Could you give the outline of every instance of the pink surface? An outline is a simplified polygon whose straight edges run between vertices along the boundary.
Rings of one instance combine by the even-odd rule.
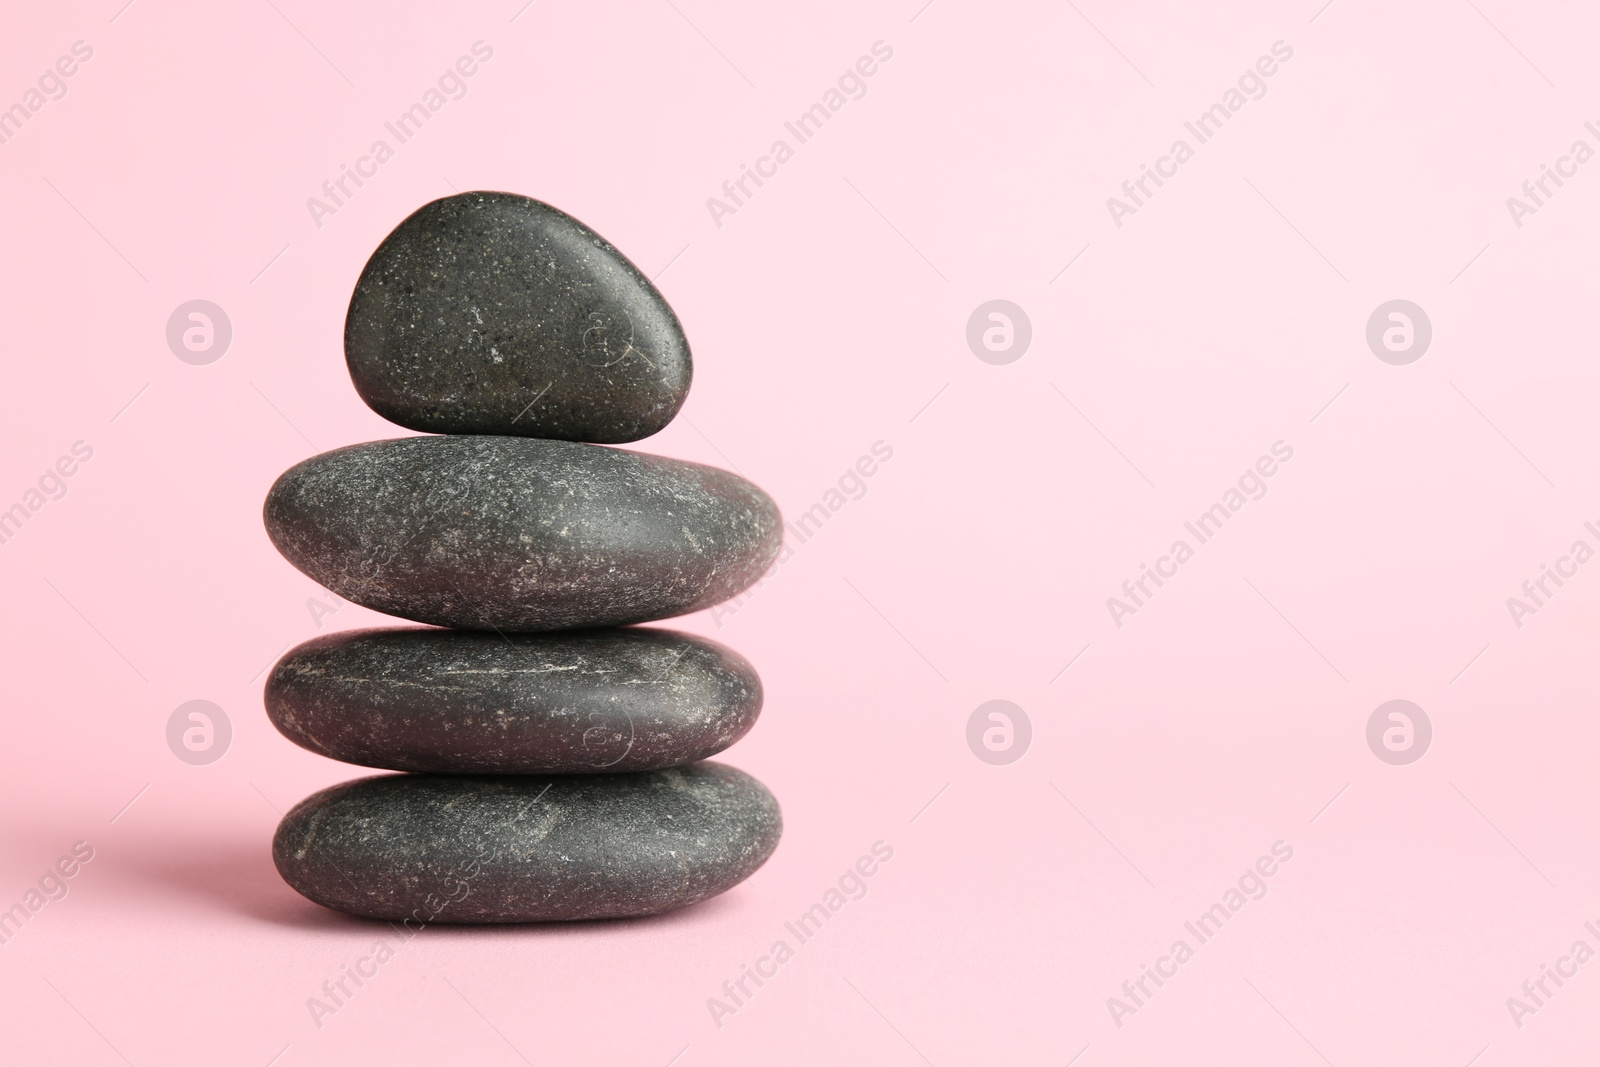
[[[1593,772],[1600,563],[1558,563],[1579,539],[1599,549],[1600,374],[1591,355],[1600,163],[1561,162],[1579,139],[1600,150],[1595,14],[1574,4],[1186,3],[752,5],[663,2],[329,5],[293,0],[103,2],[14,8],[0,42],[0,105],[39,105],[0,147],[6,378],[0,509],[21,503],[28,519],[0,548],[7,659],[0,907],[53,893],[0,948],[4,1063],[965,1064],[1547,1064],[1585,1059],[1600,1037],[1600,787]],[[475,187],[525,192],[573,212],[658,278],[695,346],[696,386],[679,420],[641,448],[740,469],[798,518],[880,441],[894,453],[738,610],[684,620],[747,654],[769,688],[763,720],[725,759],[761,777],[784,803],[787,834],[772,861],[726,897],[660,920],[557,928],[427,930],[402,947],[390,928],[321,911],[278,880],[267,847],[280,812],[317,788],[364,773],[303,752],[273,732],[259,704],[262,672],[290,643],[382,618],[330,598],[271,551],[258,512],[272,478],[315,450],[404,433],[368,412],[350,386],[339,349],[345,302],[364,259],[396,221],[428,199]],[[894,858],[740,1004],[725,992],[878,841]],[[1423,759],[1393,766],[1368,749],[1368,716],[1395,698],[1424,708],[1434,733]],[[1396,298],[1424,308],[1434,336],[1420,360],[1392,366],[1367,347],[1367,318]],[[226,711],[232,747],[209,766],[176,759],[165,733],[174,708],[198,698]],[[194,366],[167,346],[168,316],[195,298],[224,308],[234,336],[222,359]],[[994,298],[1025,309],[1033,340],[1020,360],[994,366],[967,346],[968,316]],[[1023,759],[991,766],[968,747],[973,709],[998,698],[1023,708],[1033,731]],[[492,51],[409,142],[384,130],[481,40]],[[1291,452],[1214,535],[1203,545],[1186,529],[1280,443]],[[804,145],[785,129],[881,41],[882,60]],[[393,156],[315,220],[306,202],[382,138]],[[307,1006],[381,940],[395,953],[331,1016]],[[1106,603],[1183,538],[1194,552],[1117,621]],[[706,205],[782,138],[793,150],[727,212]],[[1187,928],[1242,879],[1250,894],[1204,944]],[[1548,564],[1571,575],[1518,619],[1506,604]],[[1237,109],[1203,145],[1187,127],[1245,77]],[[1170,175],[1133,200],[1120,189],[1147,164]],[[77,441],[92,457],[28,494]],[[27,97],[80,40],[93,55]],[[45,877],[81,841],[93,859]],[[1570,175],[1528,198],[1544,164]]]

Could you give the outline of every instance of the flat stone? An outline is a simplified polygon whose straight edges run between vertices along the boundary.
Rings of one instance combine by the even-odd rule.
[[[299,646],[279,660],[265,684],[265,709],[281,733],[304,748],[339,761],[392,770],[508,774],[642,771],[693,763],[727,748],[752,728],[762,704],[762,688],[756,672],[742,656],[709,640],[661,629],[591,630],[549,634],[509,634],[411,628],[358,630],[318,637]]]
[[[355,915],[408,923],[505,923],[645,916],[682,907],[717,895],[747,878],[774,851],[782,831],[779,805],[763,785],[739,770],[713,762],[632,774],[518,777],[399,775],[370,777],[332,787],[300,802],[281,822],[273,842],[274,863],[289,885],[318,904]]]
[[[425,436],[353,445],[312,457],[285,472],[270,490],[263,513],[267,531],[278,550],[304,573],[351,602],[414,621],[459,628],[528,631],[607,626],[655,620],[704,609],[738,594],[761,576],[781,547],[780,519],[776,506],[760,489],[736,475],[698,464],[588,444],[509,437]]]
[[[691,352],[675,314],[649,280],[615,248],[579,221],[540,201],[509,193],[469,192],[428,203],[401,223],[375,250],[356,285],[344,328],[348,370],[360,395],[380,415],[401,425],[424,432],[501,434],[607,443],[635,441],[661,430],[675,416],[691,386]]]

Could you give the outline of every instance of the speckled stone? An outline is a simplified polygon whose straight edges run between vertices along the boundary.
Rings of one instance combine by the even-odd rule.
[[[289,469],[274,483],[263,510],[267,531],[278,550],[301,571],[351,602],[414,621],[461,628],[530,631],[617,625],[665,618],[706,608],[736,595],[760,577],[781,547],[781,525],[776,505],[759,488],[733,474],[697,464],[588,444],[490,436],[409,437],[350,446],[315,456]]]
[[[637,917],[686,906],[723,892],[748,877],[774,851],[781,833],[781,809],[766,788],[744,772],[714,762],[629,774],[521,777],[414,775],[376,776],[338,785],[303,800],[282,820],[272,850],[277,868],[290,886],[317,903],[351,914],[406,923],[499,923]]]
[[[358,394],[380,415],[401,425],[425,432],[504,434],[605,443],[634,441],[659,431],[676,415],[690,387],[691,353],[676,316],[649,280],[615,248],[579,221],[542,202],[509,193],[469,192],[428,203],[401,223],[376,249],[357,283],[346,321],[344,350]]]
[[[696,762],[729,747],[753,726],[762,704],[762,689],[756,672],[743,657],[709,640],[666,630],[637,628],[512,635],[413,628],[348,631],[316,638],[293,649],[278,662],[265,684],[265,708],[279,731],[302,747],[336,760],[391,770],[513,774],[651,770]]]

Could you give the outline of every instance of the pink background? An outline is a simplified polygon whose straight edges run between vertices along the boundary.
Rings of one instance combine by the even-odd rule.
[[[1592,1058],[1600,1027],[1600,962],[1589,962],[1519,1027],[1506,1001],[1600,922],[1594,640],[1600,621],[1600,563],[1585,567],[1519,629],[1505,603],[1599,519],[1600,381],[1592,356],[1600,161],[1584,167],[1519,229],[1505,203],[1600,118],[1594,12],[1504,1],[1108,4],[828,3],[771,8],[706,1],[329,5],[296,0],[108,0],[14,8],[0,37],[0,107],[16,101],[79,39],[94,56],[0,151],[6,389],[0,507],[11,506],[79,439],[94,455],[0,552],[7,671],[0,907],[10,906],[80,839],[95,857],[0,950],[0,1059],[91,1064],[599,1063],[981,1063],[1546,1064]],[[280,812],[317,788],[364,773],[303,752],[275,733],[260,707],[262,672],[290,643],[383,618],[348,604],[318,623],[307,601],[330,599],[271,550],[258,515],[272,478],[313,451],[403,433],[363,407],[339,351],[345,302],[367,254],[423,201],[478,187],[548,199],[601,231],[658,281],[692,338],[696,384],[681,417],[643,449],[738,468],[798,516],[880,439],[894,458],[732,617],[682,620],[746,653],[764,674],[769,700],[755,732],[723,758],[763,779],[783,802],[787,833],[769,864],[725,897],[660,920],[553,928],[425,930],[319,1028],[305,1002],[392,931],[318,909],[280,882],[267,851]],[[1105,604],[1280,439],[1294,458],[1121,629]],[[1281,39],[1294,56],[1137,214],[1113,224],[1109,198]],[[705,204],[880,39],[894,56],[752,199],[717,227]],[[305,204],[480,39],[494,57],[320,229]],[[895,857],[720,1028],[706,1005],[880,839]],[[1106,1005],[1280,839],[1294,858],[1120,1028]],[[1426,709],[1435,738],[1419,763],[1391,767],[1366,746],[1368,715],[1397,697]],[[1372,309],[1400,297],[1426,309],[1435,339],[1415,364],[1381,363],[1363,337]],[[167,717],[191,698],[222,705],[235,734],[220,762],[191,767],[167,749]],[[217,363],[181,363],[163,337],[172,309],[200,297],[226,309],[235,338]],[[967,316],[994,297],[1026,309],[1034,341],[1018,362],[988,366],[966,346]],[[967,717],[991,698],[1025,708],[1034,737],[1020,762],[991,767],[967,748]]]

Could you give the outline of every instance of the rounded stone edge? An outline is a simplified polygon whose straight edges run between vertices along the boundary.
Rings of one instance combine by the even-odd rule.
[[[341,333],[341,346],[354,390],[363,403],[386,421],[420,433],[445,434],[484,434],[574,441],[606,445],[626,444],[644,440],[664,430],[679,414],[694,384],[693,350],[677,312],[652,280],[626,254],[582,220],[543,200],[503,190],[470,190],[426,202],[406,216],[380,240],[364,262],[352,291]],[[616,259],[642,288],[655,298],[678,337],[682,339],[684,372],[682,388],[675,401],[654,419],[644,422],[640,432],[630,435],[612,435],[590,431],[579,437],[554,436],[546,431],[522,433],[501,427],[496,429],[464,427],[448,419],[409,418],[374,395],[383,392],[360,374],[351,355],[354,312],[373,261],[386,242],[409,223],[438,203],[474,196],[506,198],[529,203],[560,215]]]
[[[609,914],[517,919],[469,919],[436,916],[430,921],[445,925],[491,926],[496,925],[525,925],[562,922],[605,921],[645,918],[686,908],[721,895],[746,881],[765,865],[781,843],[784,827],[782,807],[770,789],[753,775],[729,764],[709,762],[699,765],[743,779],[759,791],[767,824],[752,858],[731,873],[732,877],[715,884],[696,896],[651,909]],[[403,778],[405,774],[384,774],[349,780],[319,790],[296,804],[283,816],[274,832],[271,848],[274,866],[286,885],[305,898],[330,910],[368,920],[390,922],[411,920],[413,915],[357,910],[353,903],[338,901],[315,894],[299,885],[285,857],[291,847],[290,835],[299,830],[296,821],[335,795],[379,778]],[[315,838],[315,821],[314,817],[310,835]],[[433,776],[438,777],[473,777],[469,776]]]
[[[286,525],[274,519],[274,514],[287,508],[286,496],[295,489],[295,480],[305,471],[335,455],[356,450],[372,444],[374,442],[358,442],[323,451],[298,461],[283,471],[274,479],[263,500],[261,516],[264,529],[270,542],[279,555],[302,573],[324,587],[346,599],[350,598],[303,565],[293,545],[281,535]]]
[[[592,775],[614,773],[643,773],[699,763],[727,751],[749,734],[756,724],[765,706],[765,688],[758,671],[748,658],[728,646],[710,638],[662,627],[619,627],[610,629],[669,635],[698,645],[723,658],[729,672],[753,693],[739,713],[742,727],[723,743],[691,757],[666,764],[594,767],[588,766],[558,770],[483,770],[445,769],[398,765],[399,761],[375,763],[323,748],[300,726],[288,695],[294,686],[286,679],[289,666],[317,653],[343,648],[370,635],[396,633],[464,634],[481,635],[488,631],[453,630],[448,628],[423,626],[367,627],[319,635],[289,649],[274,663],[263,685],[262,702],[268,719],[281,736],[303,749],[330,760],[375,770],[411,773],[497,777],[556,774],[567,775]],[[520,636],[553,636],[605,632],[605,629],[537,632]]]
[[[748,567],[739,585],[724,592],[710,591],[683,607],[664,614],[653,613],[584,624],[531,627],[511,623],[474,625],[437,616],[403,615],[365,595],[351,583],[338,581],[331,575],[323,575],[305,565],[292,544],[279,537],[273,519],[274,508],[285,507],[283,498],[300,472],[339,454],[392,443],[438,440],[442,437],[494,437],[507,435],[426,435],[419,437],[385,438],[339,446],[303,459],[282,472],[271,485],[263,503],[262,518],[268,538],[280,555],[300,572],[346,600],[400,620],[440,628],[480,631],[497,630],[524,633],[559,632],[581,629],[626,626],[665,621],[702,611],[736,598],[761,581],[781,554],[784,543],[784,521],[778,503],[761,487],[741,474],[707,464],[628,449],[615,449],[647,462],[658,461],[698,470],[703,478],[730,478],[749,489],[757,507],[771,519],[770,529],[754,564]],[[566,442],[602,448],[611,446],[589,442]]]

